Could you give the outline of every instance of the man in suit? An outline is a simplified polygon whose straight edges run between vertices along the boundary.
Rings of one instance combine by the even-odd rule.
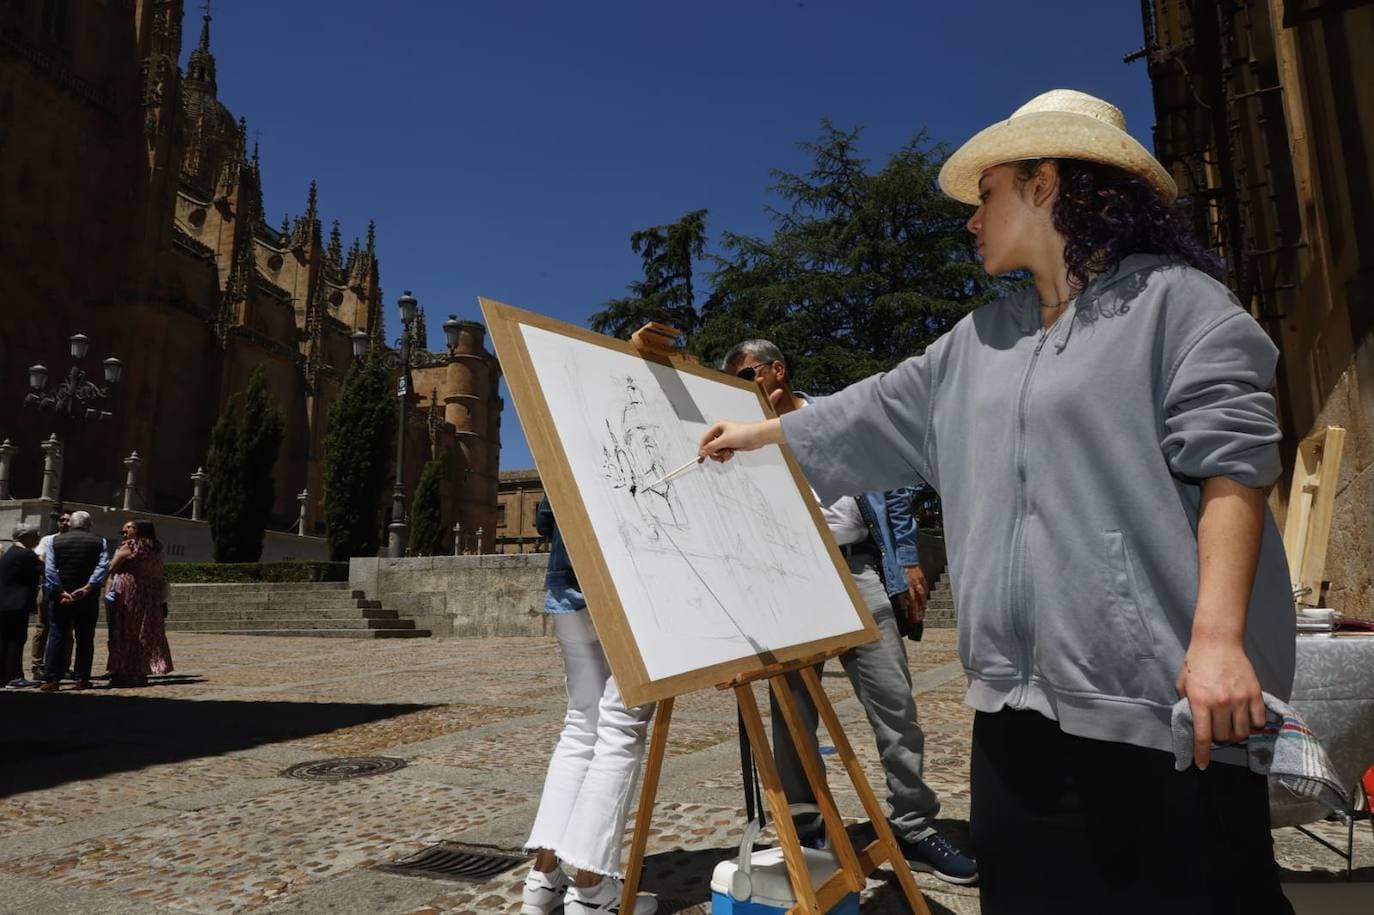
[[[22,522],[14,527],[12,535],[13,543],[0,558],[0,683],[17,687],[37,685],[23,678],[23,647],[26,639],[29,616],[36,612],[36,599],[42,575],[42,564],[33,551],[39,539],[38,527]]]
[[[50,628],[44,663],[44,682],[39,691],[52,692],[59,688],[62,643],[69,633],[74,633],[75,649],[73,672],[76,679],[73,689],[89,689],[94,649],[94,632],[99,610],[99,604],[110,556],[107,541],[90,532],[91,516],[85,511],[76,511],[71,514],[71,529],[55,537],[45,559],[44,590],[48,602]]]

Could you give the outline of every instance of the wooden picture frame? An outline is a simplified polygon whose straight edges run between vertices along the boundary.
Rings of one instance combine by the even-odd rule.
[[[522,328],[534,328],[648,362],[681,374],[751,392],[758,403],[761,418],[774,415],[758,386],[672,355],[642,351],[626,342],[479,296],[479,303],[545,490],[553,508],[587,605],[624,700],[632,706],[763,674],[770,667],[874,641],[881,637],[800,469],[786,445],[780,449],[787,468],[849,602],[838,614],[852,608],[859,626],[822,638],[769,648],[729,660],[667,676],[651,676],[583,500]],[[655,377],[673,379],[660,371]]]

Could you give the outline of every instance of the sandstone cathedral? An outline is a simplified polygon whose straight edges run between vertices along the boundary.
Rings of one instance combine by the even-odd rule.
[[[100,358],[116,353],[126,367],[106,421],[76,423],[64,450],[61,491],[65,499],[108,505],[122,484],[126,454],[139,452],[141,508],[173,514],[191,498],[190,476],[206,459],[211,428],[225,402],[261,366],[288,422],[275,476],[274,527],[288,527],[298,514],[297,493],[308,490],[307,528],[322,532],[321,469],[328,411],[352,357],[352,334],[361,331],[382,348],[384,307],[375,227],[346,246],[337,221],[325,233],[315,183],[302,190],[304,210],[273,227],[264,216],[260,154],[245,125],[219,101],[208,9],[183,73],[181,66],[183,0],[111,0],[97,4],[62,0],[0,0],[0,303],[0,436],[18,448],[10,480],[13,497],[36,497],[52,415],[23,406],[30,363],[44,363],[59,381],[70,366],[67,338],[80,330],[92,339],[85,367],[98,375]],[[412,489],[426,460],[446,460],[443,518],[467,531],[494,530],[499,454],[499,366],[485,347],[482,324],[463,320],[458,346],[432,354],[414,372],[415,396],[407,430],[405,478]],[[422,312],[415,339],[421,352],[428,350]]]

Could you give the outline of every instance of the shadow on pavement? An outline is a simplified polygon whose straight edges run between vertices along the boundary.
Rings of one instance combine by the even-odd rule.
[[[88,693],[41,694],[34,692],[0,691],[0,797],[47,788],[117,772],[211,756],[277,742],[302,738],[415,712],[432,706],[420,704],[364,704],[301,702],[161,699],[153,695],[102,695],[98,689]]]

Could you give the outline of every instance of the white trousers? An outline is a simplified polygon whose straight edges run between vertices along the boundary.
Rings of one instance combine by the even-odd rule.
[[[535,821],[525,846],[528,850],[548,849],[572,867],[607,876],[621,877],[621,839],[644,753],[645,739],[653,704],[626,709],[586,609],[577,612],[553,615],[554,629],[564,655],[568,705],[564,728],[551,757]]]

